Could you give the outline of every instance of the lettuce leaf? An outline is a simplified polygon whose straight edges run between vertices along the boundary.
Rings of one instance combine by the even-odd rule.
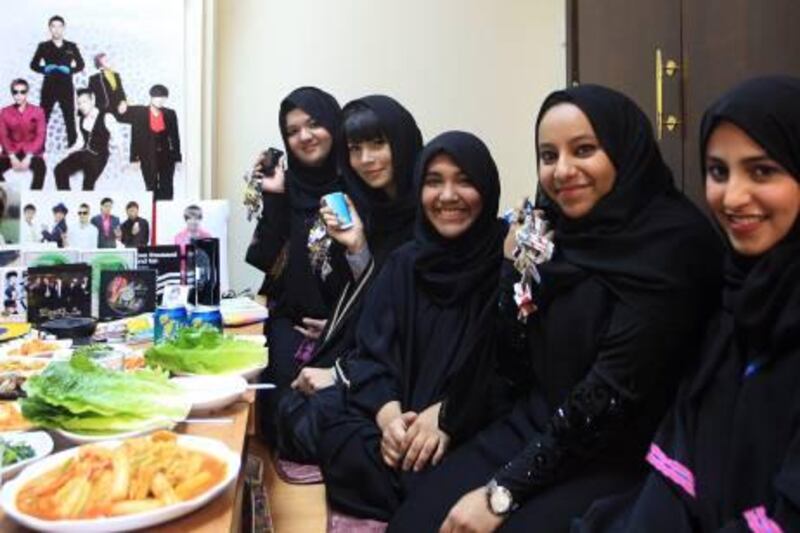
[[[249,341],[236,339],[221,333],[213,327],[204,325],[182,328],[174,339],[154,345],[145,352],[145,359],[148,366],[161,368],[176,373],[209,374],[219,374],[239,371],[267,364],[267,351],[265,347]]]
[[[21,401],[22,413],[29,420],[46,428],[59,428],[80,433],[112,433],[139,430],[172,420],[180,420],[188,415],[191,405],[177,386],[169,382],[166,373],[145,368],[131,373],[115,372],[96,364],[85,354],[78,353],[68,361],[53,362],[39,375],[29,378],[22,387],[29,396]]]

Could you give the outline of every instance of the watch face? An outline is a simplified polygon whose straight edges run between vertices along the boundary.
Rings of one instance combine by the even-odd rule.
[[[490,505],[494,514],[504,514],[509,511],[511,504],[511,496],[507,489],[500,487],[496,487],[491,491],[490,500]]]

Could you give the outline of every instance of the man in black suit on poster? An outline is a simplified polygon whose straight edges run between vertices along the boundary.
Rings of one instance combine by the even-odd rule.
[[[84,61],[76,44],[63,38],[65,22],[61,16],[55,15],[49,19],[48,25],[51,36],[50,40],[39,43],[29,67],[34,71],[44,75],[41,93],[40,104],[44,111],[48,124],[55,102],[60,105],[66,127],[69,147],[74,145],[77,140],[77,132],[75,120],[75,94],[72,76],[84,69]]]
[[[108,56],[104,51],[94,56],[94,63],[99,72],[89,77],[88,87],[95,95],[95,102],[97,107],[102,111],[106,111],[118,116],[120,103],[126,102],[127,98],[121,79],[120,74],[111,68]]]
[[[163,85],[157,84],[149,90],[150,102],[149,106],[127,106],[124,102],[120,107],[119,122],[130,123],[132,128],[130,158],[131,162],[140,164],[147,191],[153,191],[155,200],[173,200],[173,181],[176,164],[182,161],[177,116],[174,110],[164,107],[170,91]]]

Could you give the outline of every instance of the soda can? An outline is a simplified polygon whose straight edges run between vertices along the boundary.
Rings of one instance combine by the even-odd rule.
[[[198,327],[203,324],[207,324],[212,326],[221,332],[223,329],[222,315],[218,306],[205,306],[201,305],[195,307],[191,313],[190,324],[194,327]]]
[[[188,314],[185,306],[169,307],[159,306],[156,310],[154,316],[154,342],[166,341],[172,338],[177,334],[178,330],[188,324]]]
[[[322,197],[325,204],[333,210],[340,224],[339,228],[343,230],[353,226],[352,216],[351,215],[343,192],[333,192]]]

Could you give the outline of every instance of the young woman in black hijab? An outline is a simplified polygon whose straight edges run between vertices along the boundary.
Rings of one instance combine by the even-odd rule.
[[[748,80],[721,97],[706,113],[701,124],[701,154],[706,186],[706,199],[729,244],[721,309],[709,328],[697,371],[684,382],[673,410],[664,421],[647,455],[652,471],[640,492],[598,502],[586,515],[578,531],[732,531],[777,532],[800,531],[800,399],[797,383],[800,372],[800,79],[776,76]]]
[[[462,132],[447,132],[428,143],[420,155],[415,172],[415,195],[418,207],[413,240],[389,256],[366,300],[357,331],[358,354],[350,360],[346,410],[322,418],[319,451],[329,501],[334,509],[357,517],[387,520],[399,504],[418,471],[438,462],[447,449],[451,436],[457,436],[476,419],[482,418],[485,396],[481,393],[487,380],[476,379],[474,370],[493,360],[494,336],[493,329],[505,226],[497,217],[500,187],[496,166],[486,146],[475,136]],[[450,417],[452,392],[457,390],[460,404]],[[467,421],[458,415],[461,407],[472,415]],[[471,390],[475,395],[463,398],[462,390]]]
[[[265,327],[269,350],[269,364],[261,378],[278,386],[276,390],[266,391],[260,397],[264,435],[270,443],[275,444],[276,427],[275,423],[278,401],[288,389],[299,367],[294,358],[301,343],[314,341],[330,312],[330,307],[350,277],[341,254],[334,254],[331,260],[338,267],[321,283],[311,270],[308,249],[308,233],[317,219],[321,198],[326,194],[343,190],[344,184],[337,171],[335,140],[338,133],[341,112],[338,103],[331,95],[315,87],[303,87],[295,90],[282,101],[279,113],[279,125],[286,149],[287,167],[285,174],[278,167],[275,177],[268,178],[262,213],[247,260],[268,274],[265,283],[271,317]]]
[[[718,240],[702,214],[674,188],[671,174],[662,159],[646,116],[629,98],[604,87],[586,85],[552,93],[544,102],[536,122],[541,201],[554,227],[555,256],[539,267],[541,282],[532,294],[537,309],[522,328],[515,322],[517,311],[510,288],[514,281],[505,277],[500,308],[510,323],[501,338],[500,359],[520,395],[512,411],[484,430],[420,482],[420,488],[402,507],[390,525],[390,531],[525,531],[566,531],[572,518],[581,515],[597,497],[633,486],[645,475],[644,452],[657,423],[670,400],[684,357],[692,352],[715,293],[722,258]],[[506,254],[515,244],[510,236]]]
[[[279,407],[279,450],[282,458],[305,463],[317,463],[316,445],[318,431],[317,412],[326,402],[337,401],[349,381],[347,377],[347,359],[355,349],[355,332],[365,296],[391,251],[412,238],[416,204],[413,191],[413,166],[422,147],[422,137],[413,116],[399,103],[387,96],[375,95],[354,100],[343,108],[342,140],[339,144],[340,163],[349,192],[356,200],[358,206],[350,205],[354,224],[349,229],[342,229],[330,208],[322,209],[330,235],[343,247],[354,278],[342,292],[311,359],[300,371],[292,384],[295,391],[283,398]]]

